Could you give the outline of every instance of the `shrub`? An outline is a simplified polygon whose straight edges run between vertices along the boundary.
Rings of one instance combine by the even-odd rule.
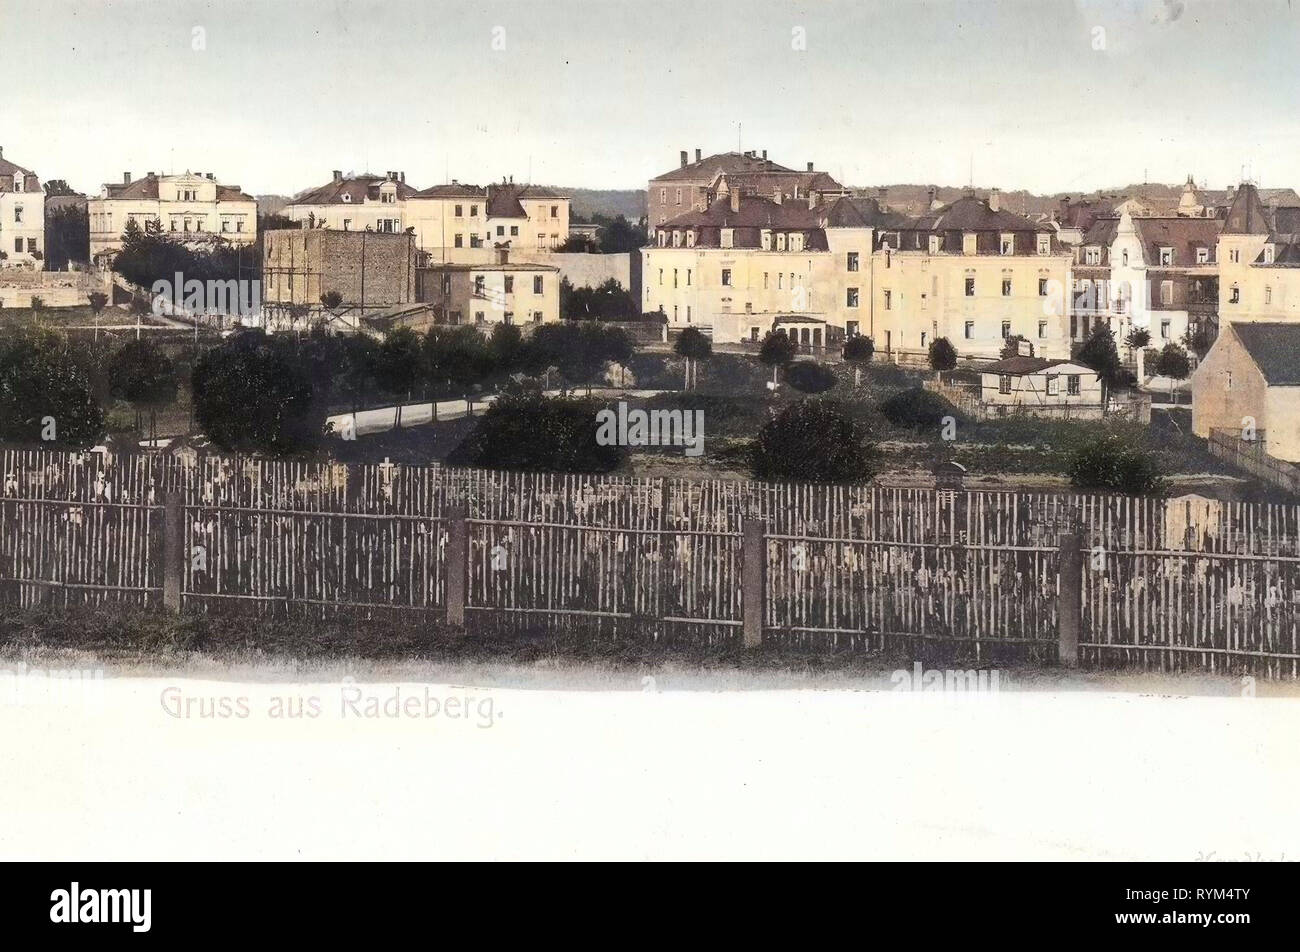
[[[624,450],[617,446],[601,446],[596,442],[598,401],[573,398],[550,398],[537,394],[499,396],[487,410],[467,439],[449,455],[448,461],[455,464],[515,470],[588,473],[607,472],[616,468],[623,460]]]
[[[1167,490],[1167,482],[1154,457],[1137,444],[1114,434],[1107,434],[1081,446],[1071,455],[1067,470],[1072,484],[1077,488],[1121,493],[1131,495],[1163,495]]]
[[[0,340],[0,439],[22,442],[41,442],[49,435],[47,417],[53,421],[53,442],[80,447],[92,446],[102,436],[105,421],[104,412],[92,395],[90,381],[85,371],[71,356],[64,341],[51,332],[19,333]]]
[[[896,393],[881,404],[880,411],[891,424],[915,430],[941,427],[944,416],[957,416],[956,408],[938,395],[919,387],[914,387]]]
[[[834,371],[825,365],[809,361],[793,362],[787,369],[785,375],[786,384],[806,394],[816,394],[830,390],[837,384],[838,379]]]
[[[874,343],[872,338],[862,335],[856,335],[847,339],[843,347],[842,355],[845,360],[856,364],[869,362],[874,357]]]
[[[782,330],[768,332],[760,345],[759,358],[760,362],[774,369],[785,365],[793,360],[797,352],[797,344]]]
[[[941,373],[953,370],[956,365],[958,356],[956,350],[946,337],[940,337],[932,341],[928,349],[929,366],[937,373]]]
[[[751,451],[751,467],[756,478],[765,479],[827,483],[867,482],[873,475],[874,449],[868,445],[866,431],[838,402],[815,398],[791,405],[763,426]]]

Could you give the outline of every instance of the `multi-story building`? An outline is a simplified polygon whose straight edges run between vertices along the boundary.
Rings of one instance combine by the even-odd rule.
[[[778,327],[795,333],[800,343],[821,347],[858,333],[872,336],[879,351],[896,356],[922,356],[936,337],[947,337],[963,356],[998,357],[1006,339],[1016,334],[1032,341],[1039,356],[1069,356],[1067,288],[1072,260],[1047,227],[1000,209],[996,192],[988,202],[969,196],[915,219],[888,211],[873,199],[837,198],[822,204],[816,192],[801,203],[732,191],[727,198],[714,201],[707,210],[689,212],[653,229],[653,243],[643,250],[644,310],[663,310],[671,327],[697,323],[710,330],[715,341],[757,340]]]
[[[264,233],[262,301],[268,327],[285,326],[288,316],[306,307],[308,319],[322,313],[322,297],[334,291],[342,300],[336,312],[347,311],[359,316],[415,301],[416,252],[411,234],[304,228],[271,230]]]
[[[456,325],[469,324],[485,327],[494,324],[537,324],[559,321],[560,272],[557,267],[545,264],[512,262],[507,248],[495,249],[493,261],[478,263],[433,263],[417,270],[417,299],[433,306],[433,318],[436,322]]]
[[[0,146],[0,267],[20,267],[43,271],[45,252],[44,193],[37,176],[32,172],[5,159]]]
[[[681,151],[679,167],[649,180],[647,191],[647,221],[651,229],[690,211],[704,211],[734,188],[756,195],[783,201],[805,201],[814,191],[822,201],[848,195],[849,191],[824,172],[816,171],[811,161],[803,173],[768,160],[766,151],[730,152],[702,158],[700,149],[696,149],[693,163],[689,161],[687,151]]]
[[[219,184],[212,173],[186,173],[179,175],[160,175],[150,172],[135,181],[127,171],[121,183],[104,184],[101,196],[88,201],[91,260],[110,256],[121,248],[123,232],[132,221],[142,229],[151,223],[166,236],[185,241],[222,241],[237,245],[251,245],[257,238],[257,206],[254,198],[242,192],[239,186]]]
[[[283,214],[307,227],[343,231],[366,231],[386,233],[402,233],[409,227],[406,217],[406,203],[418,190],[405,183],[405,172],[389,171],[383,176],[368,173],[344,176],[340,170],[333,170],[331,182],[298,194],[286,206]]]
[[[508,180],[483,187],[458,183],[435,186],[417,193],[405,202],[408,221],[415,230],[418,245],[430,263],[480,263],[492,260],[492,249],[505,246],[516,252],[547,253],[558,249],[569,238],[570,198],[557,190],[541,186],[516,184]]]
[[[1219,318],[1221,323],[1252,321],[1300,321],[1300,208],[1287,206],[1269,207],[1258,189],[1247,183],[1241,185],[1227,214],[1218,242],[1218,255],[1220,263]]]

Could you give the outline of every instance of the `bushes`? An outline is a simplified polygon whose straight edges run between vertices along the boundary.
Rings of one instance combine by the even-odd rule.
[[[899,392],[882,403],[879,409],[888,421],[894,425],[911,429],[939,428],[945,416],[958,416],[955,408],[945,400],[937,395],[920,387],[916,387]]]
[[[0,340],[0,439],[22,442],[44,442],[83,447],[91,446],[101,438],[105,422],[104,412],[93,397],[89,376],[69,352],[64,340],[49,332],[15,334]]]
[[[1162,495],[1168,490],[1167,482],[1154,457],[1136,443],[1114,434],[1109,434],[1091,441],[1078,448],[1071,456],[1067,469],[1072,485],[1080,489],[1096,490],[1134,495]]]
[[[608,472],[618,467],[623,460],[623,449],[617,446],[602,446],[596,443],[598,402],[574,398],[548,398],[534,393],[499,397],[488,409],[468,438],[449,455],[448,461],[455,464],[515,470],[590,473]]]
[[[871,480],[874,451],[867,443],[867,432],[838,402],[824,399],[804,400],[787,408],[762,428],[751,452],[751,467],[756,478],[778,480],[827,483],[865,482]]]
[[[822,364],[809,361],[794,362],[786,369],[785,382],[795,389],[807,394],[822,393],[831,389],[837,384],[838,378],[832,369]]]

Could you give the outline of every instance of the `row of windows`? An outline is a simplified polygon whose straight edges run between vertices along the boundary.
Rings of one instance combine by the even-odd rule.
[[[452,324],[460,324],[463,316],[461,311],[450,311],[448,321]],[[474,311],[474,320],[475,324],[486,324],[486,316],[484,311]],[[531,318],[534,323],[541,323],[544,319],[543,311],[532,311]],[[508,324],[514,324],[514,311],[505,311],[503,317],[503,323]]]
[[[1067,395],[1076,396],[1081,393],[1079,375],[1066,375],[1067,389]],[[1047,375],[1046,380],[1047,396],[1055,396],[1059,394],[1059,387],[1060,375]],[[1012,391],[1012,375],[999,375],[999,393],[1009,395]]]
[[[485,276],[477,274],[474,278],[474,295],[482,296],[486,289]],[[533,293],[539,295],[544,293],[544,278],[540,276],[533,276]],[[503,293],[508,294],[514,293],[514,277],[508,275],[503,278]],[[444,293],[450,293],[450,276],[444,276]]]
[[[968,340],[976,339],[976,321],[965,321],[963,330],[964,338]],[[1047,339],[1049,322],[1041,319],[1037,324],[1037,338],[1042,339]],[[1002,339],[1009,339],[1012,335],[1012,323],[1004,320],[1000,325],[1000,335]]]
[[[24,240],[26,243],[26,253],[33,253],[38,251],[36,238],[23,238],[19,237],[14,239],[14,251],[17,253],[24,253]]]

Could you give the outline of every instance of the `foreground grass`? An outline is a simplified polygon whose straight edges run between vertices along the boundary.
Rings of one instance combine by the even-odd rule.
[[[12,668],[17,661],[31,667],[105,667],[109,677],[163,676],[242,681],[331,682],[349,676],[378,681],[411,681],[511,689],[629,691],[694,690],[815,690],[898,691],[901,672],[912,673],[919,662],[906,653],[767,645],[753,650],[734,645],[667,644],[573,632],[520,631],[494,634],[471,633],[430,622],[282,619],[248,616],[176,615],[125,607],[0,610],[0,668]],[[992,665],[961,661],[927,660],[923,670],[997,670],[1002,691],[1110,691],[1177,696],[1242,697],[1241,679],[1233,676],[1077,670],[1025,663]],[[1253,688],[1260,697],[1300,697],[1300,683],[1259,681]]]

